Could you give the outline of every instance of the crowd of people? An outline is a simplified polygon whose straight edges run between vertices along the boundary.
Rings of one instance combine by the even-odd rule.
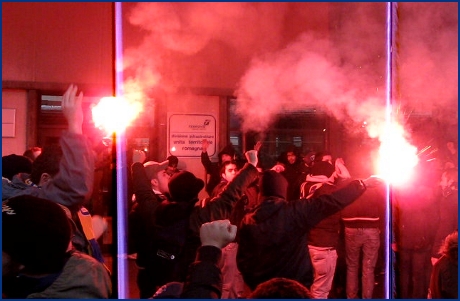
[[[241,166],[231,145],[227,145],[218,155],[218,162],[213,162],[207,152],[209,141],[202,141],[201,163],[208,176],[205,182],[190,171],[178,168],[179,158],[170,155],[164,162],[151,161],[143,151],[134,150],[130,164],[130,178],[133,195],[128,216],[128,254],[135,260],[138,270],[136,278],[140,298],[211,298],[215,299],[300,298],[324,299],[331,298],[367,299],[374,298],[375,276],[384,260],[384,238],[386,206],[386,189],[383,181],[376,177],[357,179],[351,175],[342,158],[334,158],[329,151],[308,152],[302,157],[296,147],[290,145],[271,168],[260,168],[258,155],[263,145],[260,141],[245,153],[245,164]],[[83,114],[81,105],[83,96],[73,84],[63,94],[62,111],[68,122],[68,129],[62,136],[58,145],[31,148],[21,156],[13,154],[2,157],[2,298],[114,298],[111,270],[106,266],[98,241],[101,231],[90,205],[95,183],[95,152],[82,131]],[[419,171],[410,184],[402,189],[395,189],[392,205],[392,244],[397,298],[457,298],[458,210],[458,180],[456,146],[449,142],[440,178]],[[205,198],[199,199],[202,189],[209,195]],[[337,293],[342,285],[344,295]]]

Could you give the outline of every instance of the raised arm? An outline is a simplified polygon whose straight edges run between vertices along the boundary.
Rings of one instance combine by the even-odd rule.
[[[61,159],[59,172],[54,176],[52,181],[45,183],[40,190],[39,196],[53,200],[74,210],[84,204],[90,197],[92,193],[94,181],[95,157],[91,145],[85,136],[82,135],[82,130],[83,116],[82,105],[83,93],[81,92],[77,95],[78,88],[74,85],[70,85],[63,96],[62,103],[62,111],[68,123],[68,129],[63,134],[60,140],[63,155]]]
[[[229,218],[234,205],[243,195],[247,187],[257,179],[258,175],[258,171],[256,167],[258,161],[257,156],[257,152],[253,150],[246,152],[246,157],[248,161],[231,182],[223,189],[221,193],[206,203],[206,205],[193,216],[191,218],[190,222],[193,230],[196,232],[203,223],[209,222],[215,220],[225,219]]]
[[[303,224],[307,227],[313,226],[319,222],[324,218],[342,209],[353,202],[361,195],[362,195],[367,188],[375,187],[384,183],[381,179],[374,177],[370,177],[364,180],[354,180],[350,182],[342,188],[335,191],[330,194],[325,194],[309,199],[302,199],[292,203],[292,218],[298,220],[299,224]]]
[[[204,167],[206,171],[206,173],[211,174],[212,172],[212,167],[213,165],[211,161],[207,152],[207,150],[209,146],[209,142],[205,139],[203,139],[202,143],[201,162]]]
[[[222,290],[222,272],[219,266],[222,254],[221,249],[234,240],[236,236],[237,228],[235,225],[231,225],[229,220],[218,220],[205,223],[200,227],[200,232],[201,246],[198,250],[195,262],[190,265],[181,298],[197,298],[220,299]]]

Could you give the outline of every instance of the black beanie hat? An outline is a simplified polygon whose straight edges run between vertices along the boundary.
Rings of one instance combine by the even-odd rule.
[[[288,183],[283,175],[273,170],[268,170],[263,172],[259,182],[260,188],[260,192],[262,196],[274,196],[286,199],[287,195],[287,191]]]
[[[19,173],[31,173],[32,169],[32,161],[27,157],[14,154],[10,154],[2,157],[2,177],[9,178],[7,179],[12,180],[13,176]]]
[[[204,181],[202,179],[196,178],[194,174],[190,172],[186,171],[181,171],[173,175],[170,179],[168,184],[169,190],[171,196],[173,201],[189,201],[196,198],[199,192],[203,189],[204,185]]]
[[[334,173],[335,169],[335,167],[331,164],[329,162],[323,161],[318,161],[320,162],[315,162],[311,169],[311,174],[315,176],[316,175],[323,175],[329,177]]]
[[[10,256],[15,261],[25,266],[28,271],[39,274],[55,273],[60,271],[64,266],[67,256],[67,251],[71,238],[71,227],[67,215],[61,206],[51,201],[29,195],[22,195],[10,199],[2,203],[2,250]]]

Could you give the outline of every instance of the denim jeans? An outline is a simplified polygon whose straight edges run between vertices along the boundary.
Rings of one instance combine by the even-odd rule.
[[[314,271],[314,278],[313,283],[310,288],[310,291],[313,299],[327,299],[332,286],[338,256],[336,249],[317,247],[308,245],[309,252],[311,259],[312,264]]]
[[[360,264],[359,260],[361,249],[363,254],[362,263],[362,299],[371,299],[373,294],[374,284],[374,272],[380,245],[380,230],[377,228],[351,228],[345,227],[345,241],[346,263],[347,267],[346,290],[347,298],[352,299],[358,299],[359,281],[359,277],[358,273]]]

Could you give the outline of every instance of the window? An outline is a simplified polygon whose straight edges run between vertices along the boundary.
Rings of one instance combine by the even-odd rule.
[[[268,132],[264,133],[242,133],[240,129],[241,125],[240,118],[233,112],[236,105],[236,99],[229,100],[229,133],[230,139],[236,150],[242,154],[244,150],[252,149],[258,139],[262,138],[263,145],[259,155],[260,159],[260,164],[262,168],[270,168],[275,164],[278,157],[289,145],[294,145],[298,148],[300,153],[304,154],[310,151],[319,151],[327,148],[326,141],[328,122],[329,117],[323,112],[318,111],[314,109],[306,109],[302,111],[286,111],[281,113],[276,116],[276,120]]]

